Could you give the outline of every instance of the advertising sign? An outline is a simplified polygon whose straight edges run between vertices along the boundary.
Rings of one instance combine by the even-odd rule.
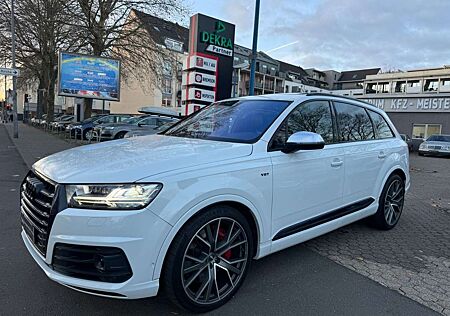
[[[189,59],[183,66],[184,71],[185,70],[196,69],[209,71],[214,72],[218,71],[217,70],[217,59],[214,59],[202,56],[197,55],[193,55],[188,57]]]
[[[189,100],[205,102],[209,103],[214,102],[215,98],[215,91],[208,90],[202,89],[195,87],[188,87],[185,89],[187,89],[186,93],[182,93],[182,101],[189,101]]]
[[[217,72],[216,95],[216,100],[223,100],[231,97],[232,82],[233,60],[235,29],[235,25],[212,17],[199,14],[191,16],[189,36],[189,55],[204,54],[217,58]]]
[[[58,89],[58,95],[75,97],[99,99],[115,101],[120,101],[120,61],[101,57],[62,52],[59,56]]]
[[[182,85],[196,85],[210,87],[215,87],[216,85],[216,76],[214,75],[193,71],[188,73],[184,72],[182,76]]]
[[[450,96],[443,96],[439,97],[416,97],[382,98],[361,98],[361,100],[370,103],[375,106],[387,112],[446,112],[450,113]]]

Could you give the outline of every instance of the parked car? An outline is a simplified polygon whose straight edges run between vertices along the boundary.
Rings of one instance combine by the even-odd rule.
[[[66,129],[71,135],[71,137],[75,137],[75,134],[81,137],[82,133],[83,139],[91,140],[92,136],[92,132],[95,126],[102,124],[115,123],[122,122],[127,119],[131,118],[131,115],[125,114],[99,114],[99,115],[89,118],[81,122],[78,122],[68,125]]]
[[[64,131],[67,125],[71,124],[74,120],[76,118],[72,115],[63,115],[55,120],[49,124],[49,128],[54,129],[52,130]]]
[[[245,279],[252,261],[326,233],[364,218],[380,229],[387,230],[395,227],[401,216],[406,192],[410,185],[408,148],[385,112],[367,103],[353,99],[325,94],[273,94],[220,101],[205,107],[159,135],[124,139],[70,149],[44,158],[35,163],[23,183],[21,193],[22,238],[29,252],[48,277],[72,289],[105,297],[131,299],[155,296],[162,287],[171,299],[186,309],[197,312],[205,312],[221,306],[235,294]]]
[[[403,141],[405,141],[407,143],[409,151],[413,151],[413,142],[411,138],[410,139],[409,135],[405,134],[400,134],[401,137]]]
[[[124,138],[126,138],[142,136],[152,135],[163,132],[172,126],[179,121],[178,119],[174,119],[158,127],[156,127],[152,129],[142,129],[130,131],[125,134]]]
[[[136,131],[145,129],[148,130],[152,130],[156,128],[165,124],[165,123],[174,121],[175,119],[169,117],[149,115],[142,115],[140,116],[134,117],[119,123],[102,124],[95,127],[94,131],[99,135],[101,140],[108,140],[124,138],[125,134],[132,131]]]
[[[419,149],[419,155],[422,156],[426,155],[433,156],[445,156],[450,157],[450,135],[435,134],[431,136],[422,143],[420,144]]]

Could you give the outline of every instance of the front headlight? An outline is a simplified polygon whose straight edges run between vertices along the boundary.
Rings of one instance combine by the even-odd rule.
[[[135,183],[131,184],[113,184],[109,185],[105,184],[83,185],[65,185],[68,207],[79,208],[102,209],[113,210],[132,210],[141,209],[145,207],[155,198],[162,188],[162,184],[153,183],[147,184],[142,184]]]
[[[445,145],[441,147],[442,150],[449,151],[450,150],[450,146],[447,146]]]
[[[421,143],[419,147],[419,149],[424,149],[428,146],[424,143]]]

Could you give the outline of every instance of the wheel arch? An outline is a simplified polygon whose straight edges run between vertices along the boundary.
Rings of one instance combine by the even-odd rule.
[[[407,175],[405,171],[401,166],[397,165],[395,166],[393,166],[386,174],[379,189],[378,196],[379,197],[381,193],[389,178],[393,175],[399,175],[405,182],[405,186],[407,186]]]
[[[162,272],[166,256],[175,238],[182,228],[190,222],[194,218],[207,211],[211,207],[219,205],[228,205],[238,210],[247,220],[251,228],[253,237],[254,252],[253,257],[258,256],[259,250],[259,245],[263,235],[263,229],[262,220],[256,209],[251,202],[241,197],[233,196],[224,196],[219,199],[215,198],[204,201],[195,206],[177,221],[167,236],[159,252],[155,265],[153,273],[153,279],[157,279],[161,277],[161,272]]]

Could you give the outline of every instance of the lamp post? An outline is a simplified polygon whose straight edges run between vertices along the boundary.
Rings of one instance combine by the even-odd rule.
[[[13,76],[12,98],[13,104],[13,136],[14,138],[18,138],[18,129],[17,108],[17,93],[16,89],[17,81],[17,77]],[[14,0],[11,0],[11,24],[12,46],[12,67],[14,70],[16,66],[15,61],[16,56],[15,55],[15,28],[14,5]]]
[[[252,54],[251,59],[250,81],[249,88],[249,95],[254,95],[255,73],[256,64],[257,52],[257,42],[258,32],[259,16],[260,0],[256,0],[255,9],[254,27],[253,34]]]

